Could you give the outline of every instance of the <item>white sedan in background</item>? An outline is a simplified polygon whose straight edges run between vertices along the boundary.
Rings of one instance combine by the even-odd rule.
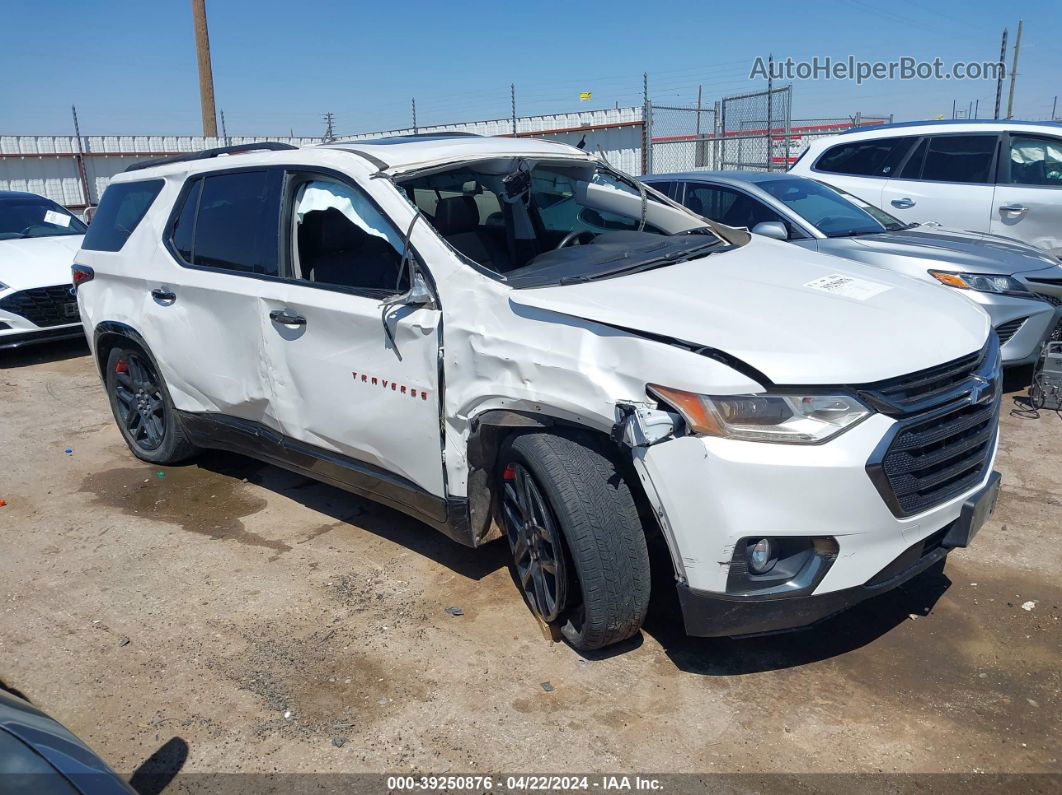
[[[33,193],[0,191],[0,350],[63,338],[76,338],[83,335],[76,299],[73,295],[70,268],[87,227],[81,220],[53,201]]]

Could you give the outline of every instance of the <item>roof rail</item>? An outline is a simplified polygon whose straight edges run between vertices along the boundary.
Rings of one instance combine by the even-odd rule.
[[[262,150],[294,150],[300,147],[285,143],[265,141],[261,142],[235,145],[209,149],[137,162],[124,169],[125,172],[135,171],[165,164],[208,159],[223,155],[229,155]]]
[[[1009,119],[953,119],[941,120],[927,120],[900,122],[885,124],[863,124],[859,126],[854,126],[841,131],[837,134],[842,135],[862,132],[933,125],[991,124],[1002,124],[1010,126],[1062,126],[1058,121],[1034,121]]]

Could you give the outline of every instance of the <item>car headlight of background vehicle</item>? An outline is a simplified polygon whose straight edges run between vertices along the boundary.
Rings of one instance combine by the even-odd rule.
[[[812,444],[824,441],[846,430],[870,415],[871,411],[853,396],[842,394],[775,394],[711,396],[650,384],[649,391],[679,413],[693,433],[741,440],[783,443]]]
[[[960,289],[967,289],[983,292],[1034,298],[1039,297],[1029,290],[1018,280],[1006,275],[980,274],[929,270],[929,274],[942,284]]]

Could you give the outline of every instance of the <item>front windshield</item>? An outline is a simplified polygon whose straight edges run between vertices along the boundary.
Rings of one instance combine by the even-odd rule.
[[[398,185],[451,247],[490,273],[516,287],[564,284],[613,276],[689,259],[724,243],[702,219],[640,190],[639,185],[596,161],[530,161],[520,158],[506,158],[466,164],[404,179]]]
[[[758,186],[781,202],[798,215],[828,237],[842,237],[878,233],[889,230],[886,224],[830,187],[813,180],[791,177],[759,182]]]
[[[843,196],[871,215],[883,225],[888,231],[895,231],[912,227],[918,225],[913,223],[905,223],[880,208],[875,206],[848,192],[838,188],[827,186]]]
[[[0,239],[15,239],[84,234],[87,228],[82,222],[58,204],[47,199],[34,197],[0,198]]]

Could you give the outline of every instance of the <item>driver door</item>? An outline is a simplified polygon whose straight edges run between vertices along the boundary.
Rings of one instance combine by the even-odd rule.
[[[347,468],[356,478],[363,474],[392,498],[444,497],[439,410],[439,332],[441,312],[433,306],[410,306],[388,303],[408,287],[408,275],[400,274],[403,245],[400,233],[365,191],[353,182],[306,170],[287,174],[281,226],[287,232],[288,278],[270,285],[263,321],[264,344],[273,382],[276,410],[284,435],[304,443],[313,454]]]

